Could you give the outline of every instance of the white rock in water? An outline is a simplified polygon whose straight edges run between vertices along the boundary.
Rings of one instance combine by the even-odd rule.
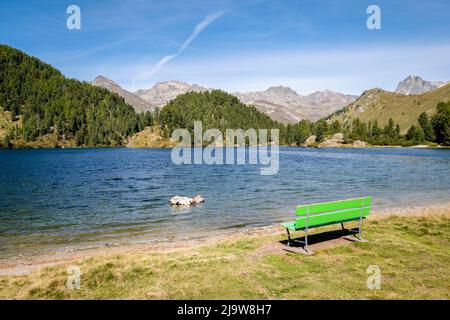
[[[173,196],[170,200],[171,205],[191,205],[191,199],[187,197]]]
[[[192,200],[192,201],[194,205],[197,204],[202,203],[206,200],[200,195],[195,196]]]
[[[170,204],[172,205],[185,206],[189,206],[196,205],[200,203],[204,202],[205,199],[200,195],[198,195],[193,198],[177,196],[172,197],[170,200]]]

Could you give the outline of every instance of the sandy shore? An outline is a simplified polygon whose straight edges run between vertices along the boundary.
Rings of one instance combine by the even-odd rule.
[[[98,256],[107,255],[127,254],[153,252],[167,252],[186,249],[196,247],[211,245],[227,240],[238,238],[244,235],[261,235],[280,234],[285,231],[277,224],[264,227],[238,230],[224,234],[207,236],[208,237],[189,240],[180,240],[159,242],[148,244],[138,244],[82,249],[43,254],[30,257],[25,257],[19,256],[14,258],[0,259],[0,276],[26,274],[46,267],[69,263],[76,260]],[[434,215],[443,215],[450,216],[450,203],[441,203],[428,205],[423,207],[419,206],[399,209],[390,209],[373,212],[370,216],[368,220],[377,220],[384,219],[391,216],[414,216],[416,217]]]

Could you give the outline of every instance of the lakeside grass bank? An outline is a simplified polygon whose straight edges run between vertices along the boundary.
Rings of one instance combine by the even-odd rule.
[[[283,229],[274,227],[252,235],[241,234],[216,243],[191,247],[182,247],[177,250],[104,254],[82,258],[38,270],[26,275],[0,276],[0,298],[5,299],[450,299],[450,207],[445,209],[417,216],[374,215],[364,223],[364,235],[369,243],[354,243],[319,251],[313,256],[289,253],[281,249],[279,241],[285,239]],[[77,265],[81,272],[81,287],[78,291],[66,288],[67,267],[71,265]],[[367,268],[371,265],[377,265],[381,271],[381,290],[371,290],[367,289]],[[314,230],[319,233],[336,228],[328,227]]]

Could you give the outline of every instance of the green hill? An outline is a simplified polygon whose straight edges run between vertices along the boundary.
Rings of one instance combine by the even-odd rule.
[[[144,115],[139,115],[121,97],[104,89],[93,86],[87,83],[66,78],[58,70],[34,57],[29,56],[18,50],[5,45],[0,45],[0,105],[3,109],[0,113],[1,134],[4,141],[6,136],[16,146],[62,146],[66,145],[85,146],[106,146],[123,145],[127,137],[148,125]]]
[[[164,126],[164,135],[169,136],[174,129],[181,128],[185,128],[193,131],[194,121],[202,121],[203,130],[211,128],[218,128],[223,134],[227,128],[234,129],[241,129],[245,130],[250,128],[259,129],[283,128],[283,125],[273,120],[265,114],[259,111],[253,106],[248,106],[240,102],[238,98],[221,90],[214,90],[203,92],[191,92],[180,95],[163,107],[160,117],[161,121]]]
[[[379,125],[383,127],[387,124],[390,118],[400,125],[401,133],[406,133],[411,126],[417,124],[419,116],[422,112],[426,112],[430,116],[436,112],[436,107],[440,101],[446,102],[450,100],[450,83],[438,89],[419,95],[404,95],[386,91],[377,88],[366,91],[355,101],[348,106],[330,115],[327,119],[331,119],[331,122],[337,120],[345,124],[351,124],[353,120],[357,118],[364,122],[374,121],[377,120]]]

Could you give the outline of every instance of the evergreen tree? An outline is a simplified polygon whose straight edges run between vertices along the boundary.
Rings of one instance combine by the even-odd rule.
[[[305,120],[302,120],[297,124],[296,129],[296,134],[295,138],[297,145],[302,145],[311,134],[310,124],[309,121]]]
[[[384,134],[390,138],[394,139],[395,138],[397,137],[395,126],[395,124],[392,118],[390,118],[384,129]]]
[[[341,126],[340,122],[337,120],[333,121],[333,122],[330,127],[330,133],[337,133],[341,132],[342,129]]]
[[[353,120],[352,125],[352,131],[350,135],[350,137],[354,140],[362,140],[366,141],[368,136],[367,125],[358,118],[357,118]]]
[[[406,135],[406,139],[416,144],[424,141],[424,133],[422,129],[422,128],[412,125],[408,130]]]
[[[438,104],[436,113],[432,119],[432,124],[434,131],[435,137],[435,141],[440,144],[447,146],[450,146],[450,101],[446,103],[442,102]]]
[[[424,132],[425,138],[428,141],[434,141],[435,139],[434,130],[430,120],[425,112],[424,112],[420,114],[418,121],[420,126]]]
[[[322,142],[328,130],[328,125],[326,121],[327,120],[321,119],[316,124],[315,129],[316,141],[318,142]]]

